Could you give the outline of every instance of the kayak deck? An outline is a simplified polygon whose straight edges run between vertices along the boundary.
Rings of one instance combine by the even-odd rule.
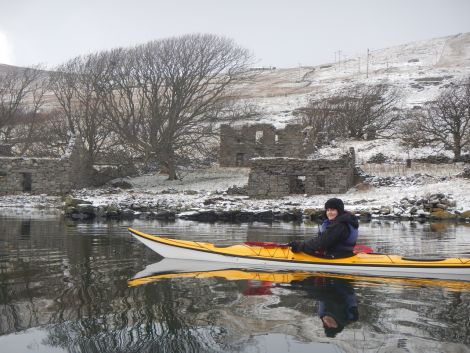
[[[238,263],[299,269],[315,269],[322,270],[326,269],[343,272],[349,272],[366,271],[367,273],[396,271],[435,276],[439,274],[456,274],[470,280],[470,258],[422,259],[406,258],[396,255],[360,253],[350,257],[344,258],[331,259],[312,256],[304,253],[293,253],[290,248],[280,247],[275,248],[240,244],[224,247],[218,247],[211,243],[173,239],[151,235],[129,228],[131,234],[150,248],[164,257],[173,258],[234,263]]]

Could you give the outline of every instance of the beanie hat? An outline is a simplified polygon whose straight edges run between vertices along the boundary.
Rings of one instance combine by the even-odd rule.
[[[344,211],[344,204],[342,200],[338,198],[332,198],[328,200],[327,201],[325,204],[325,210],[329,208],[337,210],[339,214],[342,214]]]
[[[332,328],[324,326],[324,331],[326,336],[330,338],[333,338],[344,329],[344,326],[343,326],[339,324],[338,327],[334,328]]]

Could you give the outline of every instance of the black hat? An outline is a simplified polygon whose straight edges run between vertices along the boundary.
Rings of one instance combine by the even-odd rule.
[[[333,338],[344,329],[344,326],[343,326],[339,324],[338,327],[334,328],[332,328],[324,326],[324,331],[326,336],[332,338]]]
[[[338,212],[340,214],[344,212],[344,204],[342,200],[338,198],[332,198],[328,200],[327,201],[325,204],[325,210],[329,208],[334,209],[336,209]]]

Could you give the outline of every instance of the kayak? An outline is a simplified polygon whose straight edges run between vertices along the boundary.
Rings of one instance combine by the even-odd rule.
[[[397,286],[409,288],[432,287],[439,287],[449,291],[470,292],[470,281],[438,279],[408,278],[376,276],[369,276],[345,274],[336,274],[321,272],[269,270],[258,270],[248,269],[241,267],[234,267],[230,264],[194,260],[172,259],[165,258],[156,263],[148,265],[145,269],[139,272],[128,281],[128,286],[133,287],[163,280],[180,279],[187,278],[198,279],[221,278],[231,281],[237,281],[244,280],[251,281],[279,283],[289,284],[293,282],[300,281],[313,277],[318,278],[329,278],[345,280],[353,282],[359,286],[369,286],[372,284],[384,284],[392,286]]]
[[[271,247],[255,246],[244,244],[238,244],[230,246],[217,246],[211,243],[174,239],[147,234],[129,227],[130,234],[145,245],[165,258],[193,260],[235,264],[259,268],[272,268],[292,270],[301,270],[340,273],[361,274],[376,276],[412,277],[429,278],[443,278],[470,281],[470,258],[404,257],[397,255],[370,253],[360,253],[350,257],[332,259],[312,256],[304,253],[293,253],[289,247]]]

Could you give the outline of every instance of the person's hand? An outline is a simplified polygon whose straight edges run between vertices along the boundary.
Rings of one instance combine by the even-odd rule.
[[[288,243],[288,245],[291,249],[292,252],[295,253],[301,252],[301,243],[298,241],[292,241]]]

